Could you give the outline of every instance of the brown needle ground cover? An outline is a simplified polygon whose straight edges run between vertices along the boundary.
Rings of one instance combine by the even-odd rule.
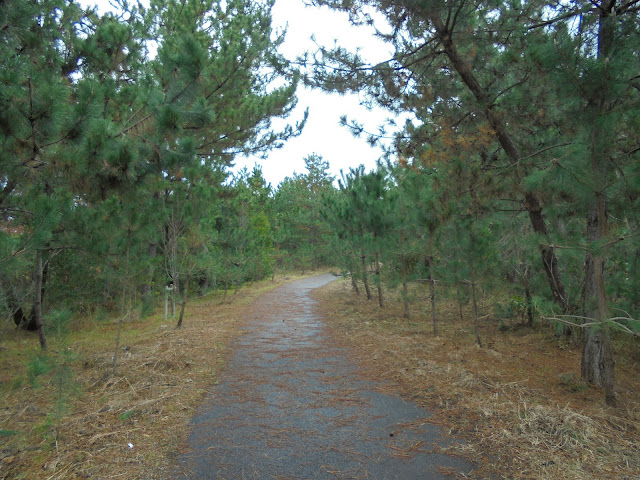
[[[275,283],[265,281],[240,289],[237,295],[230,294],[226,303],[221,304],[222,294],[216,293],[187,304],[183,328],[175,329],[175,319],[164,320],[162,313],[143,319],[126,321],[123,326],[116,376],[110,375],[118,321],[76,320],[70,333],[58,340],[50,336],[49,355],[56,359],[59,366],[69,366],[70,376],[59,375],[64,369],[43,373],[36,378],[40,386],[33,386],[29,380],[29,367],[37,369],[39,349],[35,335],[10,329],[0,347],[0,479],[104,479],[149,480],[170,478],[171,463],[183,444],[191,418],[226,361],[230,342],[240,334],[247,309],[259,295],[298,276],[276,278]]]
[[[314,291],[336,341],[351,349],[357,362],[372,377],[385,379],[401,392],[434,412],[433,420],[452,435],[466,439],[466,443],[456,448],[459,453],[477,462],[478,468],[472,475],[474,479],[640,479],[640,363],[638,342],[616,337],[618,408],[605,407],[603,391],[583,384],[580,380],[580,351],[566,339],[554,337],[546,326],[500,331],[498,322],[490,316],[483,319],[480,329],[485,348],[477,347],[472,330],[471,314],[467,306],[461,321],[457,304],[440,301],[440,336],[433,336],[427,287],[415,286],[412,320],[402,318],[402,304],[391,300],[391,292],[384,308],[380,310],[375,299],[367,302],[365,295],[355,296],[348,281],[338,281]]]

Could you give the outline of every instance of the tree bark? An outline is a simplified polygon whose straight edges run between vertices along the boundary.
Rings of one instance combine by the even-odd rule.
[[[615,406],[617,403],[615,392],[615,362],[609,332],[605,326],[596,328],[590,328],[584,333],[583,340],[581,371],[581,375],[584,380],[590,383],[603,387],[605,392],[605,400],[608,405]]]
[[[42,252],[38,251],[36,255],[35,284],[34,313],[34,320],[38,332],[39,342],[42,350],[47,350],[47,343],[42,315],[42,301],[43,279],[44,273],[42,263]]]
[[[551,243],[549,234],[539,201],[533,193],[529,192],[525,194],[525,204],[534,232],[544,236],[548,244],[544,245],[540,245],[540,253],[543,265],[548,281],[554,301],[562,309],[562,313],[566,314],[569,310],[568,298],[560,274],[557,257],[555,256],[554,249]]]
[[[200,277],[198,280],[198,294],[200,297],[204,296],[209,289],[209,277],[206,273],[205,275]]]
[[[403,317],[408,320],[410,317],[408,293],[407,268],[407,263],[405,254],[403,253],[401,256],[401,272],[402,276],[403,302],[404,310]]]
[[[127,231],[127,239],[125,257],[125,269],[122,284],[122,290],[121,313],[118,323],[117,333],[116,335],[114,353],[112,361],[112,376],[116,376],[117,369],[118,351],[119,353],[122,326],[124,320],[128,315],[126,298],[127,300],[127,291],[129,287],[130,259],[131,234],[132,232],[130,226]]]
[[[526,274],[522,276],[523,280],[523,284],[525,297],[526,307],[527,323],[527,327],[532,328],[534,325],[534,314],[532,302],[531,288]]]
[[[430,281],[430,295],[432,315],[433,333],[436,337],[439,333],[438,330],[438,322],[436,309],[435,288],[435,279],[431,278]]]
[[[187,301],[189,281],[190,281],[190,276],[191,275],[187,274],[182,293],[182,303],[178,321],[177,325],[177,329],[181,327],[183,322],[183,318]]]
[[[143,301],[147,302],[149,298],[152,291],[152,285],[154,273],[154,268],[152,263],[148,269],[147,276],[148,274],[148,279],[146,283],[142,287],[142,293]],[[155,259],[157,254],[157,243],[153,242],[148,244],[148,255],[153,264],[153,259]]]
[[[362,271],[363,281],[365,288],[365,289],[367,296],[367,300],[371,300],[372,296],[368,282],[366,262],[366,257],[363,253],[361,256],[362,264]]]
[[[595,319],[600,325],[585,329],[583,336],[583,345],[581,369],[582,378],[586,381],[604,388],[606,403],[612,406],[616,405],[615,386],[615,361],[607,321],[609,317],[608,302],[606,294],[604,275],[605,258],[601,255],[588,250],[585,261],[585,285],[583,295],[584,308],[586,317]],[[587,238],[593,244],[604,237],[608,231],[605,199],[603,195],[596,193],[596,199],[587,219]]]
[[[610,0],[599,10],[598,59],[604,66],[600,85],[589,99],[588,108],[592,122],[591,129],[590,164],[595,187],[593,201],[587,216],[587,239],[591,247],[586,253],[585,264],[585,284],[583,295],[585,317],[594,318],[598,325],[587,329],[584,333],[581,372],[583,379],[604,388],[606,404],[616,406],[615,385],[615,364],[608,323],[610,318],[604,278],[605,262],[604,252],[599,249],[598,243],[606,239],[609,233],[607,206],[605,192],[607,184],[609,162],[613,154],[614,144],[612,140],[615,134],[612,124],[607,117],[613,108],[610,91],[611,79],[609,61],[613,51],[615,28],[615,0]]]
[[[377,289],[378,293],[379,305],[381,308],[384,307],[384,302],[382,286],[381,277],[380,267],[379,256],[378,252],[376,252],[375,257],[375,270]]]
[[[516,236],[514,234],[514,244],[516,256],[519,263],[519,270],[516,269],[516,275],[520,278],[523,287],[526,307],[525,308],[525,312],[527,317],[526,326],[530,328],[534,327],[534,312],[532,298],[531,286],[529,280],[529,268],[523,261],[520,254],[520,250]]]
[[[428,278],[430,286],[430,298],[432,313],[433,332],[436,337],[438,334],[438,323],[436,310],[435,289],[435,281],[433,273],[433,265],[434,259],[432,255],[427,255],[424,260],[424,264],[428,272]],[[431,252],[433,248],[431,238],[433,238],[433,232],[431,232],[429,247]],[[460,317],[462,321],[462,306],[460,302]]]
[[[351,283],[352,287],[356,294],[356,295],[360,295],[360,291],[356,280],[354,272],[352,272],[351,275]]]
[[[474,332],[477,344],[481,348],[483,347],[479,332],[479,322],[477,305],[476,292],[476,285],[474,280],[472,278],[471,282],[472,294],[472,299],[474,322]]]

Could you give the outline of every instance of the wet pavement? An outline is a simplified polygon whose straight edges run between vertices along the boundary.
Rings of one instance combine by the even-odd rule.
[[[181,480],[219,479],[238,480],[250,479],[277,480],[337,479],[422,480],[445,478],[437,466],[465,473],[473,466],[462,459],[434,452],[434,446],[444,447],[451,441],[440,437],[438,427],[428,423],[429,413],[413,403],[385,393],[389,389],[361,377],[344,349],[332,345],[309,291],[336,279],[327,273],[281,286],[257,300],[246,328],[247,332],[235,341],[233,354],[212,393],[193,419],[188,451],[178,458],[175,478]]]

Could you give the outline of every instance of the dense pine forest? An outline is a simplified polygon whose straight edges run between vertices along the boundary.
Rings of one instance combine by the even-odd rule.
[[[2,147],[0,208],[2,212],[0,243],[2,263],[1,294],[3,315],[30,329],[39,329],[41,346],[47,346],[43,330],[48,312],[61,309],[79,313],[99,308],[120,310],[124,317],[141,303],[151,305],[169,284],[178,298],[222,284],[225,288],[270,274],[274,266],[275,202],[259,171],[230,174],[235,156],[250,153],[262,155],[298,133],[306,119],[275,132],[269,125],[274,117],[286,117],[294,106],[299,74],[276,52],[282,40],[271,31],[269,5],[251,2],[155,2],[147,8],[122,3],[118,15],[82,9],[74,2],[4,2],[1,8],[2,36]]]
[[[216,289],[229,295],[242,286],[286,271],[307,272],[323,267],[348,276],[354,291],[379,304],[401,299],[405,318],[422,318],[438,336],[440,303],[443,298],[471,307],[476,343],[482,348],[481,323],[517,320],[523,328],[543,327],[551,335],[566,336],[582,351],[581,370],[583,381],[602,388],[607,405],[616,405],[616,344],[637,345],[640,326],[640,2],[636,0],[546,2],[438,0],[422,1],[315,0],[311,3],[349,12],[353,24],[370,24],[395,52],[388,61],[373,66],[341,44],[287,60],[277,51],[286,34],[271,30],[270,1],[152,0],[148,6],[120,1],[119,13],[102,14],[67,0],[6,0],[0,4],[0,300],[1,336],[14,327],[33,331],[33,340],[46,350],[48,335],[78,317],[116,315],[123,330],[131,319],[143,318],[171,297],[180,323],[191,299]],[[276,187],[266,183],[260,169],[236,171],[232,167],[239,156],[252,154],[264,157],[303,130],[306,118],[289,118],[301,84],[335,93],[358,92],[365,103],[409,120],[368,133],[357,119],[343,118],[344,127],[375,144],[389,136],[376,171],[354,168],[335,178],[329,173],[329,160],[309,151],[305,172],[292,174]],[[415,286],[429,293],[430,312],[412,310]],[[273,119],[291,120],[281,131],[272,127]]]

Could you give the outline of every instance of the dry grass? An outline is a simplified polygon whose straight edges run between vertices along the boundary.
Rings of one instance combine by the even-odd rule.
[[[441,335],[434,338],[426,313],[416,314],[414,320],[402,320],[401,304],[389,300],[382,311],[376,304],[354,296],[345,282],[337,281],[316,292],[339,342],[350,347],[365,372],[387,381],[387,388],[401,391],[435,412],[433,419],[445,432],[467,441],[451,449],[478,462],[473,478],[552,479],[640,479],[640,415],[638,363],[622,343],[618,342],[618,392],[620,407],[612,410],[604,405],[602,392],[579,383],[579,352],[562,339],[553,338],[546,330],[501,333],[490,317],[483,320],[481,332],[486,348],[475,347],[469,319],[459,320],[456,305],[442,304]],[[69,363],[76,390],[66,401],[69,411],[55,419],[56,381],[52,373],[41,376],[41,388],[31,387],[26,367],[38,353],[37,339],[29,333],[10,331],[0,346],[0,479],[170,479],[172,461],[184,445],[189,423],[228,358],[230,341],[241,333],[245,313],[256,296],[290,279],[281,277],[275,284],[266,282],[242,289],[230,304],[220,305],[220,296],[210,296],[189,304],[184,326],[179,330],[159,316],[128,322],[124,325],[117,376],[109,376],[117,323],[85,320],[62,342],[51,341],[51,356],[61,359],[64,352],[74,352],[78,357]],[[418,298],[414,311],[428,312],[426,298]],[[424,446],[410,445],[397,453],[410,456]]]
[[[565,339],[553,337],[546,328],[500,332],[497,322],[489,316],[482,321],[481,334],[485,347],[481,349],[475,344],[469,312],[463,320],[459,319],[458,306],[447,302],[440,303],[440,336],[433,336],[427,297],[416,288],[417,301],[413,306],[414,320],[402,319],[401,303],[388,300],[384,309],[379,309],[376,302],[352,293],[348,282],[339,281],[315,291],[333,331],[335,340],[350,348],[364,372],[373,377],[386,380],[390,388],[399,390],[434,412],[433,422],[442,425],[444,433],[467,440],[464,444],[452,447],[453,451],[476,461],[477,467],[472,478],[548,479],[640,479],[640,383],[637,360],[631,352],[636,346],[618,342],[617,391],[620,405],[616,410],[605,406],[603,392],[580,383],[580,352]]]
[[[227,303],[221,305],[221,295],[213,294],[188,304],[183,327],[176,330],[174,320],[164,320],[160,314],[141,320],[128,321],[124,324],[116,376],[110,375],[117,324],[113,321],[84,320],[63,340],[50,339],[50,356],[61,363],[65,352],[73,352],[76,358],[64,360],[72,370],[71,380],[61,384],[53,371],[40,376],[41,387],[33,387],[28,380],[28,366],[38,354],[37,338],[25,332],[11,331],[0,346],[0,357],[3,367],[0,376],[0,479],[142,479],[147,480],[171,478],[171,463],[184,444],[190,420],[226,362],[230,343],[241,331],[246,310],[258,295],[296,277],[291,276],[263,282],[242,289]],[[62,394],[66,399],[62,406],[68,410],[55,416],[57,401]]]

